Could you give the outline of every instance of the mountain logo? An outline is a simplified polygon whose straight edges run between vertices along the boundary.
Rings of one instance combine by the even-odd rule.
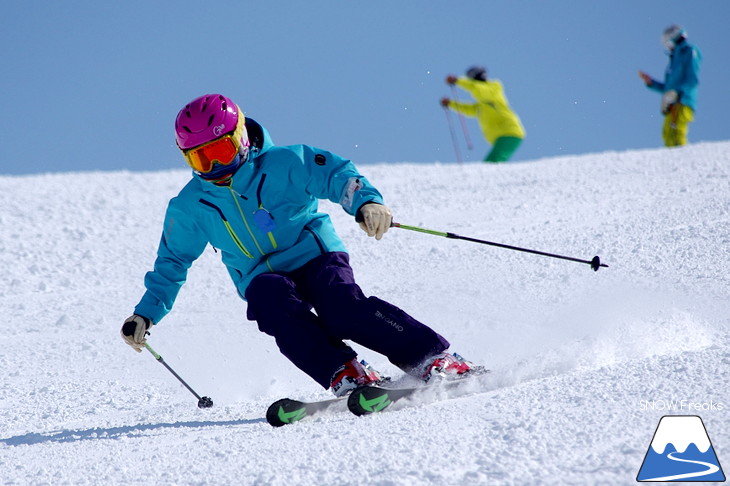
[[[699,416],[681,416],[669,415],[661,418],[648,449],[636,479],[640,482],[684,481],[691,482],[722,482],[726,479],[708,435],[704,424]]]

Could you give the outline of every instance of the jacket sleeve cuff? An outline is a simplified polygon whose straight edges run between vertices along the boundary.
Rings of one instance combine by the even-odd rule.
[[[355,220],[358,224],[364,220],[361,209],[365,206],[369,204],[382,204],[376,201],[372,200],[370,201],[364,202],[358,209],[355,216]]]

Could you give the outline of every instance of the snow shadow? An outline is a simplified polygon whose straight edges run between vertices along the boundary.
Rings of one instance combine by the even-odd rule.
[[[53,443],[76,442],[88,440],[117,439],[124,437],[134,437],[143,432],[155,430],[188,428],[192,429],[224,426],[251,425],[266,422],[264,418],[256,419],[234,420],[217,422],[213,421],[201,421],[134,425],[108,428],[101,428],[97,427],[84,430],[68,430],[47,434],[33,432],[0,440],[0,443],[12,446],[41,444],[46,443]]]

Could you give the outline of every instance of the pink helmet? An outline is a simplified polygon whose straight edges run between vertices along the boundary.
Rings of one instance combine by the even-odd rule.
[[[177,144],[180,149],[185,150],[201,145],[236,130],[239,119],[239,107],[230,99],[220,94],[208,94],[197,98],[190,102],[178,113],[175,123],[175,131]],[[242,138],[247,140],[247,134],[243,126]]]

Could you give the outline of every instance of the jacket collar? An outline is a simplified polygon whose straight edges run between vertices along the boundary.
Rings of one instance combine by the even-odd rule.
[[[251,145],[247,159],[232,176],[230,183],[231,187],[245,185],[254,175],[257,159],[265,152],[274,145],[268,132],[263,126],[251,118],[247,117],[245,122],[247,131]],[[217,193],[221,191],[228,191],[228,186],[221,186],[205,179],[193,171],[193,177],[199,181],[202,190],[211,193]]]

